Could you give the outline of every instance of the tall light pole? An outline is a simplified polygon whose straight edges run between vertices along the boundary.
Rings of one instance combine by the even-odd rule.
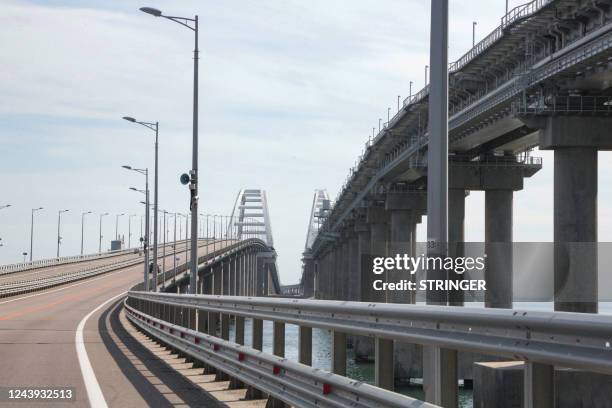
[[[138,121],[132,117],[125,116],[123,119],[133,123],[139,124],[155,132],[155,141],[154,186],[154,206],[153,213],[154,211],[153,232],[153,269],[154,291],[157,289],[157,277],[158,239],[158,150],[159,122],[154,123]]]
[[[11,207],[11,204],[6,204],[8,205],[4,205],[0,206],[0,209],[3,209]]]
[[[400,101],[401,97],[399,94],[397,97],[397,109],[398,113],[400,109]]]
[[[196,15],[192,18],[172,16],[164,16],[160,10],[148,7],[144,7],[139,10],[156,17],[162,17],[180,24],[193,31],[195,36],[194,57],[193,59],[194,63],[193,97],[192,154],[192,169],[190,173],[190,183],[189,187],[190,191],[191,229],[191,263],[190,284],[189,289],[191,294],[196,294],[197,276],[197,244],[198,210],[198,63],[199,59],[198,38],[198,16]]]
[[[67,209],[65,210],[59,210],[58,213],[58,220],[57,239],[57,252],[56,257],[59,258],[60,251],[60,247],[62,236],[61,238],[60,232],[61,218],[61,214],[70,211]]]
[[[109,213],[101,213],[99,217],[99,253],[103,252],[102,251],[101,248],[103,235],[102,234],[102,221],[103,217],[109,215]]]
[[[429,85],[428,84],[428,73],[429,65],[425,65],[425,86]]]
[[[84,251],[84,221],[85,215],[91,214],[92,212],[93,211],[89,211],[87,212],[83,212],[82,215],[82,219],[81,238],[81,249],[80,254],[83,255]]]
[[[131,248],[131,234],[132,236],[131,229],[131,218],[137,216],[137,214],[131,214],[129,215],[128,216],[128,244],[127,249]]]
[[[144,255],[144,291],[149,291],[149,233],[150,228],[149,224],[150,220],[149,210],[150,206],[149,199],[148,170],[148,168],[140,169],[125,165],[124,164],[123,168],[139,173],[145,176],[145,190],[140,190],[130,186],[130,190],[131,190],[145,194],[145,202],[141,202],[145,205],[145,235],[141,237],[143,247]]]
[[[411,99],[412,95],[412,91],[413,81],[410,81],[409,84],[409,96]]]
[[[31,218],[31,237],[29,259],[31,263],[33,259],[33,245],[34,225],[34,214],[35,212],[43,209],[43,207],[38,207],[40,208],[36,208],[32,209]]]
[[[430,49],[431,81],[429,91],[429,131],[427,193],[427,212],[428,216],[427,237],[427,253],[428,257],[444,259],[447,255],[448,231],[448,6],[449,0],[431,0],[431,34]],[[423,352],[423,378],[426,400],[440,406],[449,407],[457,407],[457,352],[433,345],[426,345]],[[447,291],[427,291],[426,298],[428,304],[439,305],[447,305]],[[427,270],[427,279],[447,280],[446,271],[435,267]]]
[[[475,34],[477,22],[475,21],[473,21],[472,26],[473,41],[472,45],[474,48],[475,44]]]
[[[118,234],[118,223],[119,217],[126,215],[124,214],[126,213],[122,213],[120,214],[116,214],[116,235],[115,240],[117,240],[119,239]]]

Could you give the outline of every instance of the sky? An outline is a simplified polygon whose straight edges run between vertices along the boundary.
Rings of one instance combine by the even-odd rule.
[[[229,214],[240,188],[262,188],[267,192],[281,281],[286,284],[298,282],[313,190],[325,187],[334,198],[380,117],[386,120],[388,106],[395,114],[398,94],[405,99],[412,80],[414,93],[424,85],[424,67],[429,61],[429,0],[279,1],[155,1],[0,0],[0,206],[11,203],[12,207],[0,210],[0,264],[21,261],[23,251],[29,252],[31,208],[45,207],[35,215],[34,259],[55,257],[58,210],[70,209],[62,215],[62,256],[80,253],[81,212],[92,211],[84,220],[85,253],[98,250],[99,213],[110,213],[103,221],[104,249],[115,234],[115,214],[137,214],[132,219],[133,241],[140,232],[141,196],[128,189],[132,186],[143,188],[143,176],[121,169],[121,165],[153,168],[153,134],[145,128],[121,120],[122,115],[160,123],[160,208],[172,212],[188,212],[188,190],[179,183],[179,175],[191,169],[192,71],[193,34],[171,21],[154,18],[137,10],[148,5],[178,16],[200,15],[200,86],[199,137],[200,213]],[[552,152],[538,152],[544,159],[544,170],[525,182],[525,189],[515,194],[514,233],[516,241],[552,241]],[[505,9],[505,0],[450,0],[449,54],[451,62],[467,51],[472,43],[472,21],[477,21],[477,41],[495,28]],[[612,240],[612,193],[610,153],[600,153],[599,241]],[[484,194],[475,192],[468,197],[466,205],[466,241],[484,240]],[[119,233],[127,236],[128,224],[126,216],[119,218]],[[425,240],[425,223],[417,232]],[[510,1],[511,8],[522,1]]]

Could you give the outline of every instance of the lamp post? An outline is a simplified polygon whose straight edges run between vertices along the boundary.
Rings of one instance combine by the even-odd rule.
[[[67,209],[65,210],[59,210],[58,213],[58,220],[57,239],[57,252],[56,257],[59,258],[60,251],[60,247],[62,236],[61,238],[60,232],[61,218],[61,214],[70,211]]]
[[[126,214],[124,213],[120,213],[122,214],[117,214],[116,217],[116,235],[115,240],[117,240],[119,239],[118,234],[118,223],[119,217],[123,216]]]
[[[190,205],[191,215],[191,269],[189,290],[191,294],[196,294],[197,276],[197,238],[198,216],[198,63],[199,59],[198,38],[198,16],[196,15],[192,18],[163,15],[160,10],[148,7],[144,7],[139,10],[156,17],[162,17],[180,24],[194,32],[195,38],[194,55],[193,62],[194,60],[193,102],[192,149],[192,169],[190,173],[190,184],[189,188],[191,193]]]
[[[158,146],[159,126],[159,122],[154,123],[138,121],[132,117],[125,116],[123,119],[133,123],[139,124],[155,132],[155,141],[154,186],[154,206],[153,213],[154,211],[153,246],[153,266],[154,291],[157,289],[157,268],[158,246],[158,203]]]
[[[474,47],[475,45],[475,34],[477,22],[475,21],[473,21],[472,26],[473,42],[472,46]]]
[[[89,211],[87,212],[83,212],[82,215],[82,219],[81,238],[81,249],[80,254],[83,255],[84,251],[84,221],[85,215],[91,214],[92,212],[93,211]]]
[[[425,65],[425,86],[429,85],[428,84],[428,73],[429,65]]]
[[[129,215],[128,216],[128,244],[127,249],[131,248],[131,237],[132,233],[131,232],[131,218],[137,216],[137,214],[131,214]]]
[[[38,207],[40,208],[36,208],[32,209],[31,218],[31,237],[29,259],[31,263],[33,259],[33,245],[34,225],[34,214],[35,212],[43,209],[43,207]],[[24,258],[25,260],[25,255]]]
[[[143,203],[145,206],[145,236],[141,236],[144,254],[144,290],[147,291],[149,290],[149,241],[149,232],[150,228],[149,224],[150,220],[149,209],[150,206],[149,201],[148,169],[149,168],[140,169],[125,165],[124,164],[123,168],[139,173],[145,176],[145,190],[139,190],[134,187],[130,187],[131,190],[145,194],[145,202]]]
[[[101,253],[101,247],[103,235],[102,234],[102,218],[105,216],[109,215],[109,213],[104,213],[99,215],[99,253]]]
[[[409,84],[409,96],[411,99],[412,95],[412,91],[413,81],[410,81]]]

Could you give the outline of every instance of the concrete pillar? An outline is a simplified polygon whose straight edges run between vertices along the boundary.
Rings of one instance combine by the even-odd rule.
[[[597,226],[598,160],[597,148],[583,147],[562,147],[554,150],[554,220],[555,310],[573,312],[598,313]]]
[[[448,199],[449,199],[448,218],[449,257],[461,257],[465,256],[465,247],[464,249],[465,238],[464,234],[465,230],[465,203],[466,191],[463,189],[450,189]],[[448,298],[448,304],[452,306],[463,306],[464,302],[464,293],[460,290],[449,291]],[[459,280],[463,279],[463,274],[451,273],[449,279]]]
[[[302,281],[304,296],[305,298],[309,298],[314,296],[314,260],[310,254],[306,252],[303,255],[303,276]]]
[[[371,300],[371,295],[372,289],[371,282],[372,270],[367,266],[372,264],[370,230],[369,225],[363,224],[355,227],[357,233],[359,262],[358,274],[359,284],[359,301],[366,302]],[[375,352],[374,342],[372,338],[359,336],[355,336],[353,340],[355,356],[355,361],[373,361]]]
[[[513,271],[512,249],[513,207],[513,190],[485,190],[485,251],[487,255],[485,273],[487,288],[485,292],[485,306],[493,308],[512,308],[512,293]]]
[[[405,253],[412,257],[412,235],[414,219],[414,213],[410,210],[389,210],[390,218],[390,237],[387,247],[387,256],[392,257],[399,255],[403,256]],[[391,291],[387,293],[387,302],[392,303],[411,303],[412,298],[411,291]],[[415,275],[411,275],[408,271],[389,271],[388,276],[390,282],[399,282],[404,279],[411,280],[415,280]]]
[[[360,278],[359,273],[360,269],[359,242],[358,238],[356,234],[352,234],[349,238],[346,258],[347,262],[347,273],[345,283],[347,287],[347,294],[346,299],[350,301],[359,301],[360,295]]]

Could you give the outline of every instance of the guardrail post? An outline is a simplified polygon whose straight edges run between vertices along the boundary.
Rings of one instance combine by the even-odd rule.
[[[346,376],[346,364],[347,360],[346,349],[346,334],[333,330],[332,333],[332,372],[339,375]]]
[[[220,277],[221,281],[218,286],[215,285],[216,294],[228,295],[230,282],[231,268],[231,262],[229,259],[221,261],[221,268],[215,278]],[[217,316],[220,316],[220,337],[225,340],[229,340],[229,331],[230,317],[227,313],[222,313]],[[227,374],[217,370],[216,381],[225,381],[230,378]]]
[[[525,360],[524,379],[524,408],[553,408],[554,404],[554,366],[526,361]]]
[[[376,338],[375,343],[375,386],[393,391],[394,389],[394,341],[388,339]]]
[[[299,342],[298,346],[299,350],[299,363],[307,365],[312,365],[312,328],[304,326],[299,326]]]
[[[280,357],[285,357],[285,323],[279,322],[273,322],[273,354]],[[283,408],[288,407],[283,401],[270,397],[267,403],[266,408]]]
[[[263,341],[263,320],[259,319],[252,319],[252,348],[258,350],[262,351]],[[263,398],[263,393],[259,390],[252,387],[249,387],[247,394],[247,399],[259,399]]]

